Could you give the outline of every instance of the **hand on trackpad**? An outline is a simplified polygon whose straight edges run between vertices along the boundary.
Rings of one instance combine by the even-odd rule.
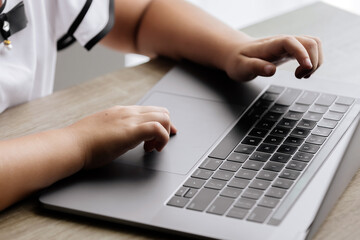
[[[164,149],[160,152],[145,153],[141,145],[118,158],[116,162],[139,166],[156,170],[180,174],[187,174],[192,167],[200,160],[209,149],[224,132],[236,119],[242,111],[243,107],[232,107],[230,108],[228,104],[219,102],[159,92],[153,92],[141,105],[150,105],[166,107],[170,112],[170,116],[172,121],[178,130],[177,134],[171,137]]]

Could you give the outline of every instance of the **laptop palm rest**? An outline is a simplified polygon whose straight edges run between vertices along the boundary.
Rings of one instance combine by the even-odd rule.
[[[231,126],[244,110],[244,107],[238,106],[229,106],[229,103],[173,94],[161,92],[154,92],[143,101],[141,105],[150,105],[166,107],[170,112],[171,119],[178,130],[177,134],[171,137],[166,147],[160,152],[144,153],[143,146],[139,146],[118,158],[115,162],[120,163],[143,167],[155,170],[179,174],[187,174],[191,169],[204,155],[209,149],[224,133]]]

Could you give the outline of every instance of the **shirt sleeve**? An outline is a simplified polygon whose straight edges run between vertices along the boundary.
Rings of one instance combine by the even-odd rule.
[[[70,45],[74,42],[77,41],[88,50],[89,50],[105,36],[111,29],[114,23],[114,0],[57,0],[57,8],[56,35],[58,40],[57,44],[58,50],[63,49]]]

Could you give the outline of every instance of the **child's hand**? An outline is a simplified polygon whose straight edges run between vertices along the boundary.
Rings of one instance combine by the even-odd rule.
[[[135,147],[144,141],[144,151],[149,152],[154,150],[161,151],[168,141],[170,134],[176,134],[176,129],[170,121],[169,113],[167,109],[161,107],[141,106],[129,106],[127,107],[117,106],[87,117],[72,125],[69,128],[73,133],[84,150],[84,168],[93,168],[98,167],[110,162],[120,155]]]
[[[287,58],[295,58],[298,62],[300,66],[296,69],[295,74],[296,78],[308,77],[323,63],[323,58],[321,44],[320,40],[314,37],[304,36],[275,36],[273,37],[258,39],[252,39],[244,43],[227,58],[225,69],[228,75],[235,80],[244,81],[250,80],[259,75],[262,76],[272,76],[276,70],[276,64]]]

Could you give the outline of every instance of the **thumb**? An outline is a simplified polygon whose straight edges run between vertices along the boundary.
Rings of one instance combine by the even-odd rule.
[[[270,76],[274,75],[276,71],[276,67],[274,64],[264,60],[257,58],[253,58],[245,57],[241,63],[237,67],[237,69],[235,69],[235,73],[233,77],[235,80],[244,81],[248,81],[253,79],[258,76]]]

